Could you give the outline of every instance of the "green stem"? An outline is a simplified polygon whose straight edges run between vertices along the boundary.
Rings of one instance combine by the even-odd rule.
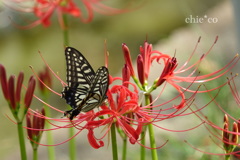
[[[38,149],[36,148],[37,149],[33,149],[33,160],[38,160]]]
[[[67,15],[65,14],[64,13],[63,18],[64,26],[62,26],[63,32],[64,47],[68,46],[69,44],[69,37],[68,28],[68,24]]]
[[[150,141],[151,150],[152,160],[158,160],[156,145],[155,140],[155,136],[153,126],[151,122],[150,124],[148,124],[149,137]],[[150,94],[146,94],[145,97],[145,104],[148,105],[151,103],[150,100]]]
[[[55,154],[55,150],[54,146],[49,146],[47,147],[48,149],[48,159],[50,160],[54,160],[56,159]],[[47,140],[47,144],[54,144],[53,136],[51,131],[47,131],[49,132],[46,132]],[[45,110],[45,115],[48,117],[50,117],[50,108],[48,106],[44,106]],[[50,129],[51,127],[50,123],[45,123],[47,129]]]
[[[123,141],[123,147],[122,156],[122,160],[126,160],[127,154],[127,138],[124,138]]]
[[[114,122],[111,127],[111,134],[112,148],[112,152],[113,160],[118,160],[118,156],[117,145],[116,135],[115,124]]]
[[[153,127],[154,126],[150,123],[148,126],[149,131],[150,145],[152,149],[151,148],[152,160],[158,160],[157,152],[156,148],[155,137]]]
[[[141,143],[142,145],[140,147],[140,158],[141,160],[145,160],[146,150],[145,146],[144,148],[145,144],[145,131],[146,130],[142,131],[141,136]]]
[[[19,142],[21,155],[21,159],[23,160],[27,160],[26,150],[25,143],[24,135],[23,130],[22,122],[18,122],[17,124],[18,130]]]
[[[63,14],[63,20],[64,26],[62,27],[63,31],[63,35],[64,47],[69,46],[69,36],[68,25],[67,14]],[[76,143],[75,138],[72,138],[69,142],[69,154],[70,160],[75,160],[76,158]],[[69,137],[73,137],[75,133],[74,127],[70,128],[69,129]]]
[[[230,160],[230,155],[225,155],[225,160]]]
[[[69,142],[69,154],[70,160],[76,160],[76,143],[75,138],[72,138]],[[72,128],[69,128],[69,137],[73,137],[75,134],[75,132],[74,127],[70,127]]]

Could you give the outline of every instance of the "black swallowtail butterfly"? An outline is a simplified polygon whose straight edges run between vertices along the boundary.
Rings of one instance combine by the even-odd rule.
[[[68,86],[64,87],[62,92],[62,96],[66,101],[72,108],[71,110],[65,111],[64,116],[67,116],[71,120],[78,115],[81,111],[86,112],[91,110],[101,105],[106,98],[107,98],[106,93],[108,89],[109,81],[109,73],[107,68],[103,66],[98,69],[95,74],[93,69],[89,63],[83,55],[77,50],[68,46],[65,51],[67,70],[67,82]]]

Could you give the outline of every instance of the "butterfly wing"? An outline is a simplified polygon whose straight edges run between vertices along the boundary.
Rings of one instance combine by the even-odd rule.
[[[67,68],[67,82],[68,86],[65,87],[62,93],[62,96],[66,101],[73,109],[65,112],[64,115],[69,117],[70,121],[82,111],[87,112],[102,104],[103,101],[107,98],[106,93],[108,89],[109,81],[109,73],[107,68],[103,66],[98,69],[95,75],[94,71],[91,66],[86,59],[80,52],[73,48],[67,47],[65,51],[66,60]]]
[[[66,99],[67,104],[68,104],[73,108],[77,108],[80,104],[84,98],[86,98],[88,91],[93,80],[95,76],[95,73],[91,66],[84,56],[77,50],[73,48],[69,47],[67,47],[65,51],[66,62],[67,70],[67,82],[68,86],[64,88],[63,92],[62,93],[62,97]]]
[[[85,103],[81,106],[79,106],[79,110],[82,111],[86,112],[91,110],[95,108],[96,107],[100,106],[106,98],[107,98],[106,93],[108,89],[109,83],[109,73],[107,68],[103,66],[97,70],[97,71],[92,83],[91,83],[87,97],[85,99]]]

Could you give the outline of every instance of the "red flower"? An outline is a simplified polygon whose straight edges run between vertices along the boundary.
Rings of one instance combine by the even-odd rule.
[[[39,72],[38,77],[39,75],[40,80],[43,82],[42,84],[39,80],[39,87],[42,94],[46,94],[47,90],[47,88],[43,85],[43,83],[45,84],[49,87],[51,88],[52,86],[52,78],[48,68],[46,66],[44,70],[44,71]]]
[[[28,136],[31,141],[31,143],[33,147],[37,147],[42,135],[45,123],[45,117],[44,119],[45,113],[44,108],[43,108],[40,113],[37,109],[33,114],[31,112],[27,112],[26,116],[27,132]]]
[[[106,134],[110,129],[111,125],[116,122],[116,126],[128,137],[130,142],[133,144],[137,142],[140,134],[142,130],[143,122],[144,117],[139,117],[138,114],[139,109],[140,111],[140,107],[138,104],[138,94],[137,90],[131,91],[129,89],[122,85],[113,85],[109,90],[107,94],[108,98],[109,107],[104,105],[105,106],[101,106],[102,111],[101,109],[100,111],[95,113],[93,117],[89,120],[85,127],[85,128],[89,130],[88,137],[89,141],[92,146],[92,147],[97,148],[102,147],[104,144],[102,140],[104,136],[103,137],[99,139],[95,138],[94,133],[94,129],[99,128],[97,127],[108,125],[107,129],[108,127]],[[103,118],[99,120],[99,117],[105,117]],[[98,141],[99,143],[96,142]]]
[[[9,100],[8,89],[7,80],[6,76],[7,77],[5,68],[1,63],[0,65],[0,80],[3,93],[4,96],[7,101]]]
[[[88,140],[92,147],[97,148],[104,146],[103,139],[108,132],[112,124],[115,123],[117,127],[121,130],[129,137],[129,141],[133,144],[137,142],[142,129],[143,123],[148,121],[150,119],[148,115],[140,113],[138,116],[138,111],[140,111],[140,107],[138,103],[139,100],[138,95],[138,91],[135,85],[130,83],[127,81],[129,78],[127,69],[123,73],[127,75],[123,76],[127,78],[123,81],[123,85],[113,85],[107,93],[109,107],[105,105],[107,104],[103,104],[99,107],[102,109],[96,112],[92,110],[88,112],[84,113],[81,112],[76,118],[71,121],[67,118],[61,119],[56,118],[54,119],[50,117],[45,117],[48,121],[52,121],[51,123],[56,127],[50,130],[74,127],[80,130],[74,137],[78,134],[84,129],[88,129]],[[102,138],[98,139],[94,136],[95,129],[101,127],[108,128],[106,132]],[[40,81],[44,86],[57,95],[61,96],[61,94],[51,90],[43,81],[41,81],[39,77],[35,74]],[[64,113],[64,111],[61,111],[54,107],[44,102],[39,98],[34,96],[46,105],[59,112]],[[53,121],[65,123],[60,126],[54,124]],[[110,81],[111,84],[117,80],[122,79],[118,77]],[[63,85],[65,83],[54,73],[53,73],[60,81]],[[127,88],[126,85],[132,87],[133,91]],[[67,123],[72,122],[69,124],[64,124]]]
[[[144,47],[140,47],[140,54],[138,60],[138,72],[140,75],[138,80],[135,76],[135,74],[130,56],[130,51],[124,43],[123,46],[123,51],[125,55],[126,63],[123,68],[122,72],[123,74],[122,78],[118,77],[114,78],[111,77],[109,89],[107,93],[108,103],[101,105],[99,110],[92,110],[85,113],[81,113],[71,121],[67,118],[61,119],[48,117],[44,117],[50,121],[57,121],[65,123],[61,126],[58,126],[51,122],[55,127],[54,129],[58,129],[74,127],[80,130],[74,137],[84,129],[88,129],[88,140],[92,147],[97,148],[104,146],[104,142],[103,139],[108,133],[112,124],[116,124],[119,130],[127,136],[132,144],[139,143],[139,136],[142,130],[142,127],[151,123],[156,127],[169,131],[183,132],[189,130],[191,130],[203,124],[203,122],[195,127],[185,130],[172,130],[162,127],[155,123],[161,121],[180,116],[184,116],[193,114],[202,109],[186,113],[185,112],[191,105],[195,97],[196,93],[209,91],[214,89],[199,91],[199,88],[195,91],[188,89],[195,83],[206,82],[217,78],[223,75],[231,69],[237,62],[240,59],[236,56],[232,61],[223,68],[213,73],[201,76],[202,75],[193,75],[198,68],[200,63],[209,52],[211,49],[193,65],[189,67],[185,67],[191,58],[181,67],[177,70],[177,59],[168,55],[152,49],[151,45],[145,42]],[[159,97],[153,99],[149,98],[150,104],[143,106],[141,100],[142,98],[141,93],[151,98],[151,92],[161,85],[165,83],[165,82],[170,84],[180,93],[178,95],[157,105],[154,104]],[[156,79],[151,87],[147,87],[150,69],[153,61],[155,61],[159,64],[163,64],[163,70],[157,74]],[[106,129],[102,137],[96,138],[94,133],[99,127]],[[165,105],[171,103],[179,97],[182,99],[181,104],[171,107]],[[61,97],[61,94],[54,91],[49,87],[38,77],[38,78],[44,86],[57,95]],[[179,85],[179,82],[189,82],[188,88],[184,88]],[[64,113],[64,111],[59,110],[56,108],[43,102],[40,98],[36,97],[37,98],[46,105],[59,112]],[[65,86],[67,84],[63,81],[49,68],[50,70],[61,83]],[[186,99],[184,93],[188,91],[193,93],[192,96]],[[186,76],[178,76],[181,74],[192,69],[193,71]],[[129,82],[129,80],[130,75],[138,85]],[[115,85],[116,80],[120,80],[123,85]],[[142,91],[139,93],[137,86]],[[158,96],[160,96],[163,92],[162,90]],[[49,67],[45,61],[45,65]]]
[[[102,14],[115,14],[125,12],[125,10],[118,9],[112,8],[107,6],[102,3],[103,0],[79,0],[80,2],[76,2],[76,0],[35,0],[37,1],[29,0],[10,0],[4,2],[7,6],[16,10],[23,12],[32,12],[37,18],[37,20],[30,24],[20,28],[28,29],[36,26],[40,24],[41,24],[46,27],[48,27],[51,23],[50,19],[53,15],[55,11],[56,12],[58,17],[59,22],[62,28],[65,28],[64,24],[63,15],[66,14],[79,18],[84,22],[86,23],[91,22],[94,16],[93,12],[95,11]],[[77,6],[79,5],[77,3],[81,3],[81,6]],[[83,5],[85,8],[84,10],[82,7]],[[33,4],[31,5],[29,7],[29,4]]]
[[[35,77],[30,77],[28,84],[28,86],[25,96],[24,103],[26,108],[29,108],[33,97],[34,89],[35,91],[36,82],[34,78]]]
[[[205,82],[211,81],[220,77],[227,73],[230,69],[234,67],[239,60],[239,56],[235,56],[227,65],[220,69],[214,72],[209,74],[201,75],[199,73],[195,74],[200,64],[204,59],[210,52],[212,48],[215,44],[218,38],[218,36],[214,43],[208,51],[204,54],[201,57],[197,62],[190,66],[187,66],[192,57],[195,52],[200,41],[200,38],[195,47],[194,51],[190,57],[181,67],[177,68],[178,64],[176,57],[172,57],[166,54],[161,53],[161,52],[156,50],[152,50],[152,45],[147,42],[145,42],[143,47],[140,47],[140,53],[137,58],[137,62],[138,80],[135,76],[133,67],[130,55],[130,52],[126,44],[122,45],[125,61],[125,62],[129,69],[132,77],[134,81],[138,86],[139,88],[145,92],[150,93],[165,82],[166,82],[173,86],[179,93],[182,98],[182,102],[174,107],[178,108],[176,109],[185,107],[185,96],[184,92],[190,92],[194,93],[196,92],[200,93],[202,92],[206,92],[220,88],[221,86],[207,90],[202,91],[194,90],[189,89],[193,84],[197,84]],[[148,87],[148,78],[150,71],[152,65],[155,60],[159,65],[163,64],[163,70],[157,74],[158,76],[154,82],[151,87]],[[190,84],[186,87],[183,87],[178,84],[183,82],[186,82]]]

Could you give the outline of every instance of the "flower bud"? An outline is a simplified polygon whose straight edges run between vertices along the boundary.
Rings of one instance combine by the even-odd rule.
[[[11,108],[14,110],[16,109],[16,102],[15,93],[14,89],[15,89],[14,85],[14,81],[15,77],[12,75],[11,75],[8,82],[8,94]]]
[[[128,83],[124,83],[127,82],[130,80],[130,72],[128,66],[125,64],[122,70],[122,71],[123,85],[128,88]]]
[[[35,88],[36,82],[33,76],[31,77],[30,78],[28,83],[28,87],[25,95],[24,103],[26,108],[29,108],[30,105],[33,97],[33,95]]]
[[[6,79],[7,75],[6,77],[6,71],[3,65],[1,63],[0,65],[0,80],[3,93],[4,96],[6,100],[9,100],[8,92],[7,77]]]
[[[21,90],[24,77],[24,76],[23,72],[20,72],[18,76],[17,84],[16,91],[16,95],[15,93],[16,98],[16,102],[19,103],[20,102],[21,94]]]
[[[127,64],[130,71],[130,75],[134,77],[135,77],[135,75],[133,67],[131,58],[129,49],[125,43],[122,44],[122,48],[124,55],[125,63]]]
[[[238,134],[237,136],[238,130],[238,126],[236,122],[234,122],[233,125],[233,132],[237,133],[236,134],[232,134],[232,143],[237,144],[238,144]]]

